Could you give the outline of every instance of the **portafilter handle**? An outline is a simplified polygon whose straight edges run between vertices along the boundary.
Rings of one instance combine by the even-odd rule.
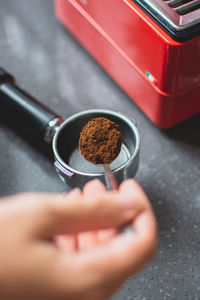
[[[46,107],[16,85],[14,77],[8,73],[0,66],[0,99],[1,107],[11,109],[15,111],[17,115],[18,115],[30,125],[36,132],[41,138],[47,142],[50,142],[53,134],[57,125],[58,127],[63,120],[52,111]]]

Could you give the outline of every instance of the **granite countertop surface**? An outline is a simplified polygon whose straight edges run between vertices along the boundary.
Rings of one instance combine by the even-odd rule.
[[[149,265],[134,277],[130,278],[112,298],[114,300],[166,300],[170,299],[179,300],[200,300],[200,294],[200,149],[200,116],[196,116],[169,130],[160,130],[151,123],[139,109],[109,77],[58,21],[54,16],[53,1],[27,0],[0,0],[0,65],[15,76],[19,85],[40,101],[65,118],[79,111],[91,108],[100,108],[113,109],[128,114],[137,121],[138,126],[141,136],[141,147],[140,166],[136,178],[143,187],[150,199],[157,218],[159,235],[159,245],[156,257]],[[0,196],[8,195],[28,191],[64,192],[70,188],[60,181],[53,167],[51,150],[45,147],[20,118],[12,113],[0,108]]]

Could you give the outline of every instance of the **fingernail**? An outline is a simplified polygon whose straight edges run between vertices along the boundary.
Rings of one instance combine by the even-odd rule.
[[[103,183],[98,179],[97,178],[90,181],[90,183],[93,183],[91,184],[95,185],[93,184],[98,185]]]
[[[102,189],[103,185],[104,186],[102,182],[98,179],[94,179],[92,180],[87,183],[87,188],[89,185],[90,188],[95,189]]]
[[[69,192],[72,193],[80,193],[81,191],[81,189],[79,188],[74,188],[74,189]]]
[[[133,196],[120,194],[116,196],[116,200],[119,206],[123,209],[132,209],[136,207],[138,201]]]
[[[75,197],[79,195],[80,195],[81,191],[79,188],[76,188],[72,190],[67,193],[66,196]]]

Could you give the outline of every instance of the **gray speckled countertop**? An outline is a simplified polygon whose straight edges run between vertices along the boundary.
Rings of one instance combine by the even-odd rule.
[[[126,113],[136,119],[140,131],[142,143],[140,167],[136,177],[143,187],[151,200],[157,218],[159,231],[159,246],[157,255],[153,262],[135,277],[129,279],[117,294],[113,296],[112,300],[166,300],[170,299],[181,300],[200,300],[200,158],[200,117],[197,116],[168,131],[163,131],[155,127],[142,113],[137,107],[103,71],[65,29],[59,23],[54,16],[52,1],[30,0],[0,0],[0,64],[16,77],[19,85],[58,113],[65,117],[84,109],[93,108],[101,108],[114,109]],[[53,168],[51,154],[29,131],[27,127],[21,123],[17,116],[11,116],[0,108],[0,196],[26,191],[43,191],[64,192],[67,188],[59,179]]]

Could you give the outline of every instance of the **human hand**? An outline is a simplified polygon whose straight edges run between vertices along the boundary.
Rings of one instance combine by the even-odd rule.
[[[65,195],[53,194],[23,194],[2,199],[0,203],[0,300],[33,300],[37,299],[54,300],[70,299],[95,300],[105,299],[115,291],[127,277],[135,273],[151,259],[155,252],[156,244],[156,225],[152,210],[147,198],[138,184],[133,180],[129,180],[122,183],[117,192],[108,192],[102,184],[95,180],[87,184],[82,191],[76,189]],[[118,234],[117,227],[131,221],[134,231],[133,235]],[[55,235],[59,235],[55,242]],[[65,235],[65,239],[60,235]]]

